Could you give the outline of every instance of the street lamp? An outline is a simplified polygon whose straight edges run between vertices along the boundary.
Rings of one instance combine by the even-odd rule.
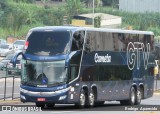
[[[93,12],[92,16],[93,14],[92,19],[92,24],[94,28],[94,0],[93,1]]]

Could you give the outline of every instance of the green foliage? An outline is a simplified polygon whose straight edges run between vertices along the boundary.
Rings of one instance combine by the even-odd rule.
[[[85,13],[92,13],[93,11],[92,7],[88,8],[86,8],[84,4],[92,5],[93,0],[67,0],[65,5],[57,8],[58,7],[53,7],[49,6],[47,7],[43,7],[51,0],[43,0],[43,6],[39,5],[31,4],[34,0],[0,0],[0,37],[5,37],[9,35],[17,37],[25,36],[30,28],[32,28],[38,26],[56,26],[63,25],[63,21],[64,16],[67,16],[67,23],[70,24],[71,20],[74,15],[77,15]],[[122,17],[122,28],[127,28],[128,26],[132,26],[132,28],[138,30],[153,31],[156,36],[160,35],[160,14],[158,13],[131,13],[123,12],[113,8],[116,3],[117,5],[117,0],[96,0],[95,4],[96,4],[101,1],[102,1],[107,4],[111,4],[112,7],[95,7],[95,13],[105,13]],[[96,17],[95,20],[95,27],[100,27],[100,17]]]
[[[21,3],[19,2],[28,3],[32,3],[36,0],[13,0],[14,2]]]
[[[81,0],[69,0],[65,1],[67,2],[65,6],[66,14],[65,16],[69,17],[68,18],[68,22],[69,24],[71,20],[74,15],[76,15],[80,14],[81,11],[83,6],[81,2],[79,1]]]
[[[94,27],[99,28],[100,28],[101,22],[101,18],[102,17],[98,16],[96,17],[95,18],[94,23]]]
[[[21,27],[24,23],[25,22],[26,14],[25,12],[18,7],[15,8],[13,5],[11,8],[11,5],[8,9],[7,7],[7,10],[5,10],[2,16],[3,17],[1,21],[1,27],[2,27],[8,31],[8,32],[13,34],[16,35],[16,33]]]

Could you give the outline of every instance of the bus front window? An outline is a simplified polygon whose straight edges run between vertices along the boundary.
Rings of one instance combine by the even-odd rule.
[[[62,84],[66,83],[67,79],[67,69],[65,67],[65,62],[64,60],[51,62],[43,62],[31,61],[27,60],[27,64],[25,64],[26,60],[23,60],[23,66],[24,64],[22,71],[22,83],[25,84],[36,86],[39,85],[47,85],[49,86]]]
[[[63,54],[67,54],[69,53],[70,43],[70,32],[68,31],[48,31],[50,32],[46,31],[35,31],[33,32],[28,36],[27,41],[28,46],[27,47],[25,51],[25,54],[28,54],[42,56],[51,56]]]

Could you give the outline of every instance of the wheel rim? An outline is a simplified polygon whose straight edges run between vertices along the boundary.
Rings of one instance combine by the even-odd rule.
[[[141,93],[138,89],[137,94],[137,102],[139,103],[141,100]]]
[[[94,100],[95,98],[93,92],[91,92],[89,96],[89,102],[90,106],[93,106],[94,104]]]
[[[85,105],[85,97],[84,93],[81,93],[80,96],[80,105],[83,106]]]

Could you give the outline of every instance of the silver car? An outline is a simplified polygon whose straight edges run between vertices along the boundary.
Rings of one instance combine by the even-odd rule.
[[[4,44],[0,45],[0,56],[6,56],[11,53],[13,52],[13,48],[9,46],[11,45],[8,44]]]
[[[16,40],[13,44],[14,51],[22,50],[23,46],[24,48],[25,40]]]

